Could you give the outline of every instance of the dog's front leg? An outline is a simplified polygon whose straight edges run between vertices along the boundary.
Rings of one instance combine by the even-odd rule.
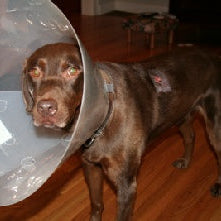
[[[136,178],[135,176],[131,177],[124,176],[119,177],[117,189],[117,194],[118,208],[117,221],[127,221],[132,220],[133,209],[136,196],[136,188],[137,190]]]
[[[137,186],[136,178],[138,169],[140,164],[140,157],[138,153],[136,151],[131,150],[121,155],[120,152],[117,158],[117,156],[106,161],[110,162],[108,163],[108,167],[105,169],[105,165],[103,165],[106,172],[107,172],[108,177],[113,183],[116,187],[117,191],[117,200],[118,206],[117,217],[117,221],[128,221],[132,220],[134,202],[135,202]],[[119,157],[123,155],[124,156],[123,158]]]
[[[88,162],[83,160],[83,165],[85,177],[85,179],[88,185],[91,203],[91,208],[92,206],[90,221],[101,221],[102,217],[103,207],[104,209],[103,202],[103,173],[102,168],[98,165],[91,163]]]

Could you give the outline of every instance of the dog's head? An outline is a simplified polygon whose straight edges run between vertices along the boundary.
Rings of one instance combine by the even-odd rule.
[[[26,61],[23,72],[23,95],[26,106],[26,110],[31,113],[33,117],[34,125],[39,126],[43,126],[53,128],[65,128],[72,124],[75,119],[80,107],[83,90],[83,70],[81,58],[78,46],[72,44],[58,43],[56,44],[50,44],[36,50]]]

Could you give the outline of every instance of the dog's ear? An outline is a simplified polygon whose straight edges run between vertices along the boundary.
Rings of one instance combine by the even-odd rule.
[[[27,112],[31,112],[33,107],[34,102],[33,101],[33,88],[29,79],[28,80],[27,65],[27,59],[26,59],[23,66],[22,79],[22,85],[23,99],[26,106],[26,110]]]

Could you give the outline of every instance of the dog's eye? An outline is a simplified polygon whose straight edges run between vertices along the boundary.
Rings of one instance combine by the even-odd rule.
[[[68,67],[62,74],[63,77],[67,79],[72,79],[76,77],[80,72],[80,69],[77,67],[70,66],[72,67]]]
[[[77,70],[75,67],[69,67],[67,72],[69,72],[67,73],[71,76],[74,76],[76,74]]]
[[[29,72],[30,74],[33,78],[37,78],[41,77],[41,73],[42,73],[40,69],[36,67],[37,68],[34,68]]]

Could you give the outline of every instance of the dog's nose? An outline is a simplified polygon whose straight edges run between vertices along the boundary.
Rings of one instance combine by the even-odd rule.
[[[56,114],[57,110],[57,104],[55,100],[49,99],[51,100],[42,100],[37,103],[37,109],[38,113],[42,115],[43,116],[52,116]]]

